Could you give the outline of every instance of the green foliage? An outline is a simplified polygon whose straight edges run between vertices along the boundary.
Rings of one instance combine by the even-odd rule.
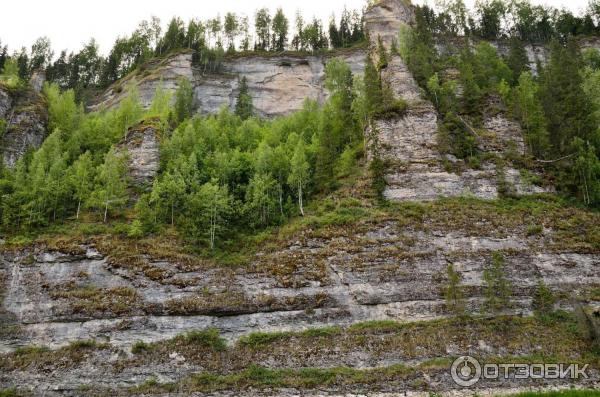
[[[504,266],[504,258],[501,252],[492,252],[492,263],[490,267],[484,271],[483,275],[485,286],[485,298],[484,309],[491,314],[497,314],[510,307],[510,301],[512,294],[512,286],[506,276],[506,272]]]
[[[522,74],[529,71],[529,61],[525,47],[523,42],[517,37],[512,37],[510,40],[510,44],[508,56],[506,62],[512,73],[512,78],[510,81],[512,85],[516,85],[519,79]]]
[[[75,94],[73,90],[68,90],[62,93],[56,84],[46,84],[44,87],[44,94],[48,100],[48,104],[49,122],[48,126],[49,130],[53,131],[57,129],[61,130],[65,138],[70,136],[79,126],[83,115],[83,108],[77,105],[75,99]]]
[[[538,283],[536,290],[533,297],[533,301],[532,305],[536,314],[542,316],[547,315],[553,312],[556,299],[550,288],[541,280]]]
[[[385,178],[386,170],[386,165],[382,158],[381,159],[379,144],[376,138],[377,134],[374,126],[371,135],[372,135],[371,152],[372,157],[369,168],[371,179],[371,186],[376,196],[381,203],[385,201],[384,193],[387,186],[387,182]]]
[[[90,197],[88,204],[91,207],[103,210],[103,221],[106,223],[110,211],[115,211],[121,208],[126,204],[128,196],[126,190],[127,186],[126,167],[126,156],[112,148],[106,155],[103,163],[98,168],[98,172],[96,178],[96,186]]]
[[[381,81],[379,73],[370,56],[367,55],[365,63],[364,82],[365,102],[364,106],[368,117],[372,117],[381,107],[383,102],[383,95],[381,85]]]
[[[235,113],[243,120],[245,120],[252,116],[254,112],[252,97],[250,96],[246,78],[247,77],[243,76],[240,82],[239,92],[235,108]]]
[[[226,230],[226,223],[232,211],[232,198],[229,193],[227,186],[219,185],[217,180],[213,180],[204,184],[191,193],[186,201],[187,213],[191,216],[185,220],[185,228],[191,238],[197,242],[204,241],[208,241],[211,250],[215,248],[215,244],[218,238],[224,234]]]
[[[189,118],[192,117],[194,108],[194,95],[193,88],[189,80],[185,77],[180,77],[178,81],[178,86],[177,90],[175,94],[175,99],[174,110],[178,124]]]
[[[0,82],[1,82],[8,87],[14,89],[19,88],[22,84],[19,74],[18,65],[16,60],[12,59],[8,59],[4,64],[4,66],[0,74]]]
[[[542,73],[539,95],[548,123],[549,136],[554,154],[562,155],[567,154],[571,141],[575,138],[589,139],[594,129],[591,117],[593,113],[591,105],[582,88],[582,78],[580,73],[581,59],[579,49],[574,41],[569,41],[568,47],[563,47],[557,42],[551,43],[551,54],[549,63]]]
[[[288,178],[288,183],[296,189],[299,211],[304,216],[303,198],[306,187],[308,183],[310,168],[307,159],[304,143],[302,139],[298,139],[290,164],[290,169],[291,171]]]
[[[134,343],[130,351],[134,354],[138,354],[142,353],[151,349],[151,345],[141,340]]]
[[[207,347],[215,351],[221,351],[225,350],[227,346],[226,342],[220,335],[218,330],[214,328],[210,328],[205,330],[199,331],[192,331],[182,336],[182,340],[189,344],[199,345],[200,346]]]
[[[530,153],[541,158],[548,150],[549,146],[549,140],[547,128],[547,124],[543,109],[538,97],[538,86],[529,72],[523,72],[519,78],[518,84],[513,91],[512,98],[514,113],[520,120],[524,130],[525,138]]]
[[[5,119],[4,118],[0,118],[0,140],[3,137],[7,129],[7,123]]]
[[[447,268],[447,272],[448,284],[445,291],[446,306],[449,311],[455,315],[463,315],[465,311],[465,300],[464,293],[460,284],[461,277],[459,273],[455,270],[453,265],[449,264]]]

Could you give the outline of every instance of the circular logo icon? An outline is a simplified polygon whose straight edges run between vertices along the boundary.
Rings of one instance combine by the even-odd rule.
[[[452,378],[457,385],[464,387],[470,387],[480,380],[482,373],[482,369],[480,363],[475,358],[468,356],[463,356],[456,359],[451,366],[451,374]]]

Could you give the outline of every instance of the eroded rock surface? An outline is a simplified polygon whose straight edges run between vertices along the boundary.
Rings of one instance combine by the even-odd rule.
[[[30,149],[36,149],[40,146],[47,135],[47,127],[48,117],[46,104],[44,99],[39,92],[30,89],[15,91],[8,90],[0,86],[0,117],[6,121],[6,130],[0,138],[0,153],[2,154],[4,164],[12,168],[20,158]]]
[[[585,352],[585,343],[566,325],[531,324],[532,303],[539,281],[546,283],[558,299],[556,307],[571,309],[574,296],[597,308],[600,256],[594,245],[593,233],[583,234],[563,227],[565,222],[579,222],[584,230],[596,227],[597,217],[568,209],[534,216],[522,210],[501,215],[494,203],[475,202],[427,204],[421,215],[408,215],[402,211],[348,225],[299,232],[277,248],[259,252],[247,264],[233,268],[176,255],[171,259],[158,257],[149,250],[119,243],[118,237],[108,243],[99,240],[60,249],[41,246],[2,254],[0,258],[0,276],[4,287],[0,335],[0,349],[4,354],[26,345],[43,345],[53,349],[29,367],[22,368],[18,356],[9,358],[18,368],[0,376],[0,385],[27,385],[35,390],[55,389],[56,395],[72,393],[87,384],[96,389],[139,385],[153,377],[160,382],[175,382],[200,371],[237,371],[251,364],[274,368],[336,367],[369,368],[400,364],[416,366],[433,358],[470,354],[481,356],[513,356],[555,352],[575,346]],[[434,322],[387,328],[377,331],[361,331],[351,326],[373,320],[412,322],[419,320],[452,321],[444,295],[448,284],[446,269],[450,263],[460,275],[467,313],[482,313],[486,294],[483,271],[490,268],[494,251],[502,254],[504,272],[512,288],[510,303],[501,313],[519,314],[514,325],[490,325],[489,318],[470,321],[467,332],[452,333],[460,326]],[[254,332],[293,332],[331,326],[343,327],[340,335],[317,334],[316,339],[281,339],[280,343],[254,350],[239,343],[239,338]],[[214,352],[197,353],[201,346],[171,341],[182,333],[216,328],[233,349],[227,359]],[[429,372],[429,385],[441,391],[452,389],[446,366]],[[78,354],[70,344],[92,339],[109,345]],[[145,353],[130,353],[139,340],[159,344]],[[414,390],[412,374],[404,381],[392,384],[404,390]],[[52,363],[52,350],[62,348],[60,365]],[[500,387],[523,387],[523,383],[507,383]],[[51,374],[33,368],[53,368]],[[532,232],[531,224],[544,224]]]
[[[120,145],[121,148],[127,152],[129,175],[134,186],[144,189],[150,188],[159,169],[159,162],[160,156],[157,121],[152,119],[141,122],[140,124],[130,128]]]
[[[107,91],[92,109],[116,106],[127,94],[126,86],[134,83],[139,92],[142,104],[146,107],[150,105],[156,89],[161,83],[165,90],[174,92],[178,85],[177,81],[181,76],[188,78],[194,86],[195,104],[199,113],[217,113],[222,106],[234,109],[239,91],[239,83],[242,77],[246,77],[255,110],[259,116],[270,117],[288,114],[301,109],[306,98],[323,102],[328,95],[324,87],[325,66],[330,56],[250,56],[226,58],[219,73],[214,73],[192,66],[192,54],[180,54],[163,61],[158,65],[151,65],[147,74],[136,75],[124,81],[120,81]],[[358,49],[338,56],[347,61],[354,74],[362,74],[366,51]]]

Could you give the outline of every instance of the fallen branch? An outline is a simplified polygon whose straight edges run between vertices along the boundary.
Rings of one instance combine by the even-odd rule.
[[[480,137],[471,125],[466,121],[459,115],[457,115],[460,120],[470,132],[478,138],[480,138]]]

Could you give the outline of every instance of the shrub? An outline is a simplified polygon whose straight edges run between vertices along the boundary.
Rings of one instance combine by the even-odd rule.
[[[131,351],[133,354],[137,354],[150,350],[151,346],[145,342],[140,340],[141,341],[138,341],[132,346]]]
[[[486,310],[492,314],[496,314],[502,310],[510,307],[510,298],[512,294],[512,288],[510,283],[505,274],[504,263],[504,258],[501,252],[492,252],[492,264],[490,268],[485,270],[483,276],[485,284],[485,295],[486,297],[484,305]]]
[[[222,338],[221,338],[218,330],[213,328],[200,331],[193,331],[188,333],[183,336],[183,339],[186,343],[204,346],[212,349],[218,351],[222,351],[226,349],[226,341]]]
[[[374,113],[375,118],[384,119],[388,120],[391,119],[403,117],[405,115],[408,108],[408,105],[406,101],[402,99],[394,99],[390,101],[385,101],[380,108],[376,110],[375,115]]]
[[[7,127],[7,123],[5,119],[1,118],[0,119],[0,139],[3,137],[6,131]]]
[[[541,315],[546,315],[552,313],[556,299],[549,287],[541,279],[538,283],[537,288],[534,294],[533,299],[533,307],[536,314]]]
[[[543,231],[543,227],[540,225],[529,225],[526,232],[527,236],[539,235],[542,234]]]

